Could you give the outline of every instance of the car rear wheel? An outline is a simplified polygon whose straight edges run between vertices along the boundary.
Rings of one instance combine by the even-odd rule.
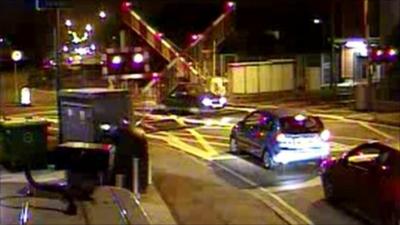
[[[272,158],[271,153],[267,150],[265,150],[263,154],[263,164],[265,168],[270,169],[274,169],[276,166],[276,164]]]
[[[326,200],[332,203],[337,203],[338,200],[335,192],[333,183],[331,177],[327,175],[323,175],[322,178],[322,184],[325,197]]]
[[[241,150],[239,148],[238,143],[236,139],[237,138],[231,137],[230,140],[230,152],[236,154],[242,153],[241,152]]]

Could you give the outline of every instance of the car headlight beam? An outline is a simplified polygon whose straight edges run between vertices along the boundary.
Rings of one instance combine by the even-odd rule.
[[[203,97],[202,104],[205,106],[211,106],[212,104],[212,100],[210,98],[206,97],[204,99]]]
[[[327,141],[329,140],[331,135],[329,130],[323,130],[320,135],[320,137],[323,141]]]
[[[220,104],[224,105],[225,104],[227,103],[227,99],[225,97],[221,97],[219,100]]]

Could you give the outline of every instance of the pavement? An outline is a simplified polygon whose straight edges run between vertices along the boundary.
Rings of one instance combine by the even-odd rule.
[[[18,190],[27,185],[25,178],[22,172],[12,173],[6,171],[0,165],[0,214],[3,220],[0,217],[0,225],[2,220],[6,224],[17,224],[16,220],[21,209],[19,208],[23,201],[27,201],[38,204],[37,198],[40,198],[42,207],[53,208],[61,208],[60,203],[51,198],[38,196],[32,198],[28,198],[21,196]],[[139,197],[138,202],[134,201],[129,201],[129,198],[134,198],[132,193],[124,189],[109,187],[115,191],[126,196],[121,198],[125,206],[131,204],[132,208],[128,213],[136,214],[132,218],[136,223],[143,224],[176,224],[175,220],[163,199],[154,185],[150,184],[146,192]],[[86,204],[86,213],[94,212],[92,218],[104,218],[101,220],[90,219],[91,224],[112,224],[119,220],[114,220],[109,216],[115,214],[108,212],[106,219],[101,215],[97,215],[93,210],[98,210],[106,208],[111,206],[101,205],[104,201],[98,199],[105,199],[109,202],[112,197],[107,197],[110,192],[107,186],[103,186],[99,189],[102,194],[96,193],[93,196],[95,201]],[[31,224],[36,224],[35,221],[42,225],[41,219],[49,217],[52,219],[45,224],[65,224],[65,220],[71,222],[66,224],[81,224],[80,216],[67,216],[58,213],[38,211],[32,210],[34,220]],[[53,182],[64,176],[63,171],[39,170],[33,171],[36,180],[40,182]],[[15,200],[7,200],[13,198],[13,196],[20,196],[16,207],[12,208],[6,206],[16,204]],[[83,207],[80,202],[77,207]],[[37,206],[32,209],[38,208]]]

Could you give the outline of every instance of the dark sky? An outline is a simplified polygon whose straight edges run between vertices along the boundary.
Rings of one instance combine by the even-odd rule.
[[[317,26],[311,22],[313,18],[319,17],[326,21],[329,21],[329,0],[237,0],[236,22],[237,28],[240,32],[239,39],[247,38],[250,45],[254,44],[264,46],[281,45],[286,48],[300,51],[314,48],[319,49],[321,43],[317,43],[324,31],[322,26]],[[134,0],[133,5],[148,22],[178,42],[182,42],[185,36],[192,32],[203,31],[222,11],[224,1],[220,0]],[[18,49],[31,49],[34,55],[42,55],[46,48],[51,48],[51,28],[54,23],[54,13],[47,11],[37,12],[34,7],[34,0],[0,0],[0,36],[7,36]],[[114,18],[118,18],[119,0],[73,0],[73,9],[63,11],[62,17],[81,17],[81,21],[90,21],[86,18],[94,18],[100,7],[112,10]],[[265,33],[272,30],[280,30],[280,37],[279,44]],[[255,46],[256,49],[266,50]],[[361,1],[359,0],[344,0],[348,1]]]

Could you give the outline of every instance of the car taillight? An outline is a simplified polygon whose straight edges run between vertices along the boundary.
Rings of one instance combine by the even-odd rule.
[[[279,133],[276,137],[276,141],[279,142],[284,142],[286,138],[284,134],[283,133]]]
[[[321,132],[320,137],[323,141],[328,141],[331,135],[330,136],[330,131],[329,130],[325,130]]]
[[[329,157],[323,160],[322,161],[320,164],[320,172],[324,172],[334,164],[335,164],[336,160],[336,158],[331,156],[329,156]]]

